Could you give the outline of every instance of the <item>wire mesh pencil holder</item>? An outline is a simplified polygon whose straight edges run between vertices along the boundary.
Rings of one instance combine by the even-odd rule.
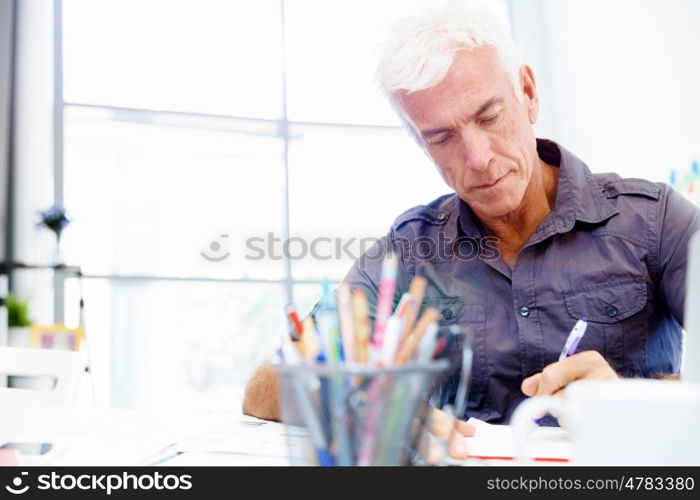
[[[418,443],[425,430],[428,398],[440,376],[450,365],[445,359],[420,364],[416,363],[379,368],[360,365],[287,364],[281,362],[276,364],[280,379],[280,395],[283,421],[287,426],[290,459],[291,465],[354,466],[394,466],[419,464]]]

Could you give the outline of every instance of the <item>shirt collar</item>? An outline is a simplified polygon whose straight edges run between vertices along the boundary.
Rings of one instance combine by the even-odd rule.
[[[553,141],[545,139],[537,139],[537,149],[539,157],[548,164],[560,167],[554,208],[530,238],[530,243],[540,241],[555,233],[564,233],[570,231],[577,220],[588,223],[599,223],[618,213],[615,207],[605,195],[585,163],[573,154]],[[485,236],[485,232],[481,224],[467,203],[460,199],[459,204],[460,227],[464,235],[479,238]]]

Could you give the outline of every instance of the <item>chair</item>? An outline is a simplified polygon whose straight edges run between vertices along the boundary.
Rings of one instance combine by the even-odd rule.
[[[11,408],[34,406],[71,406],[75,404],[84,367],[79,353],[74,351],[27,348],[0,347],[0,373],[11,376],[39,377],[55,379],[55,384],[46,390],[37,389],[6,387],[0,387],[0,411]]]

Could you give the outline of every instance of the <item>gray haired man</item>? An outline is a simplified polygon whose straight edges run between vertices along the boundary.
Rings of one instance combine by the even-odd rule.
[[[509,32],[505,8],[498,1],[463,1],[398,23],[387,42],[377,74],[379,83],[408,129],[454,192],[401,214],[378,245],[395,250],[400,262],[396,298],[400,297],[416,274],[427,276],[430,283],[423,304],[442,310],[441,326],[460,325],[472,336],[474,351],[469,401],[463,419],[473,416],[493,423],[507,423],[515,407],[528,396],[558,393],[574,380],[589,378],[652,377],[678,374],[680,369],[686,259],[689,237],[700,228],[700,211],[666,185],[638,179],[624,179],[613,173],[594,175],[580,159],[555,142],[536,138],[533,129],[540,107],[533,70],[519,59]],[[243,411],[267,418],[279,418],[274,374],[264,366],[250,379]],[[380,268],[378,261],[360,258],[344,281],[364,289],[371,301],[376,300]],[[448,253],[426,259],[407,250],[405,242],[441,239],[453,242]],[[571,327],[582,317],[590,323],[576,355],[557,361]],[[497,247],[497,258],[461,259],[463,245],[483,249],[486,237]],[[456,377],[446,377],[438,395],[438,407],[454,399]],[[458,426],[464,435],[473,431],[461,421]]]

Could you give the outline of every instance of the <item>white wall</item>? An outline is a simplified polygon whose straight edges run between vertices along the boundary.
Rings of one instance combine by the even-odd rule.
[[[668,182],[670,169],[689,171],[691,161],[700,157],[700,1],[690,0],[511,0],[513,28],[525,60],[532,62],[540,88],[543,114],[537,129],[538,135],[556,140],[583,159],[594,172],[615,171],[624,176],[639,177]]]

